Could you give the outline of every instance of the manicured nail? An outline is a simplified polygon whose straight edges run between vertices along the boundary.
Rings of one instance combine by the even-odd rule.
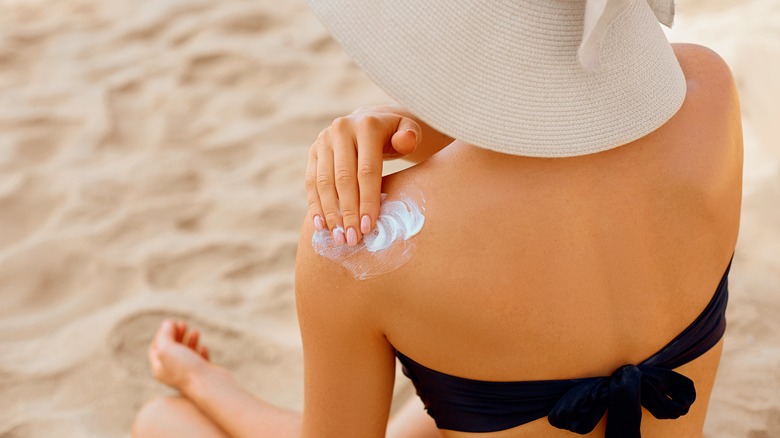
[[[370,218],[368,215],[364,215],[361,220],[361,226],[360,226],[362,234],[367,234],[370,232],[371,222]]]
[[[314,222],[315,228],[319,231],[323,230],[324,228],[324,224],[322,219],[319,215],[315,215],[314,218]]]
[[[345,239],[343,227],[338,226],[336,227],[335,227],[332,233],[333,234],[333,238],[336,244],[338,245],[342,245],[345,243]]]
[[[347,238],[347,242],[349,246],[356,246],[358,242],[357,232],[356,231],[354,227],[349,227],[347,230],[346,236]]]

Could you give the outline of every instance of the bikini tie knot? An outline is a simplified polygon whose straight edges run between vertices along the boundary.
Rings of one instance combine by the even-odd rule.
[[[686,414],[695,400],[696,395],[693,381],[673,370],[646,365],[626,365],[619,368],[610,376],[583,379],[560,398],[548,415],[548,422],[555,427],[580,434],[590,433],[608,410],[605,438],[641,438],[640,427],[643,406],[657,419],[675,419]]]

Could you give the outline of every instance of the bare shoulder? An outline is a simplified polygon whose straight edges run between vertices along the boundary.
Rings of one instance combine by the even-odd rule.
[[[649,136],[655,147],[663,148],[669,173],[678,176],[675,181],[688,183],[698,191],[710,193],[709,198],[718,203],[722,194],[740,190],[743,147],[740,107],[736,84],[729,66],[716,52],[703,46],[692,44],[674,44],[674,49],[686,79],[687,91],[685,101],[676,115],[653,135]]]
[[[722,85],[730,85],[733,81],[731,71],[725,60],[716,52],[710,48],[701,45],[688,43],[676,43],[671,45],[682,67],[686,74],[691,73],[698,78],[700,74],[704,77],[710,80],[720,81]]]
[[[374,297],[381,296],[381,282],[372,280],[360,280],[338,260],[318,253],[314,248],[313,239],[315,231],[312,219],[308,214],[301,229],[296,258],[295,277],[296,304],[301,324],[310,319],[315,320],[325,317],[333,317],[355,328],[373,330],[376,326]]]
[[[695,119],[706,120],[713,117],[723,120],[727,119],[732,121],[732,124],[740,119],[738,94],[734,76],[724,59],[713,50],[703,46],[694,44],[674,44],[673,47],[686,79],[688,91],[685,104],[681,110],[680,115]]]

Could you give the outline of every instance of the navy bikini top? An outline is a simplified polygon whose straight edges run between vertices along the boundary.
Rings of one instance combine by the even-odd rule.
[[[723,336],[726,326],[725,313],[728,297],[728,276],[731,266],[730,262],[711,301],[693,323],[658,352],[639,364],[623,365],[610,376],[582,378],[578,379],[500,382],[474,380],[445,374],[428,368],[397,352],[404,374],[411,379],[430,416],[435,420],[438,428],[466,432],[493,432],[513,428],[546,416],[552,426],[584,435],[592,431],[608,410],[606,438],[640,438],[640,425],[643,406],[657,419],[675,419],[687,413],[696,396],[693,381],[672,370],[697,358],[716,345]]]

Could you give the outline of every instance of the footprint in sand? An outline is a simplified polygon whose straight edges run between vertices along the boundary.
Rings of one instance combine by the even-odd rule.
[[[117,322],[108,337],[108,348],[113,359],[134,379],[150,379],[151,375],[147,357],[147,349],[162,321],[167,318],[187,322],[188,326],[200,332],[202,344],[208,346],[212,362],[233,371],[242,372],[242,368],[248,368],[244,371],[254,374],[267,372],[275,367],[279,367],[290,358],[291,353],[268,339],[262,339],[245,332],[239,331],[217,322],[210,322],[193,314],[174,311],[148,310],[128,316]]]
[[[73,321],[102,307],[121,300],[141,286],[138,269],[114,258],[104,257],[80,237],[43,239],[5,253],[0,252],[0,317],[7,323],[13,322],[25,325],[25,336],[43,334],[60,326],[68,321]],[[15,334],[10,332],[0,333],[0,339]],[[111,293],[106,293],[107,285]]]

